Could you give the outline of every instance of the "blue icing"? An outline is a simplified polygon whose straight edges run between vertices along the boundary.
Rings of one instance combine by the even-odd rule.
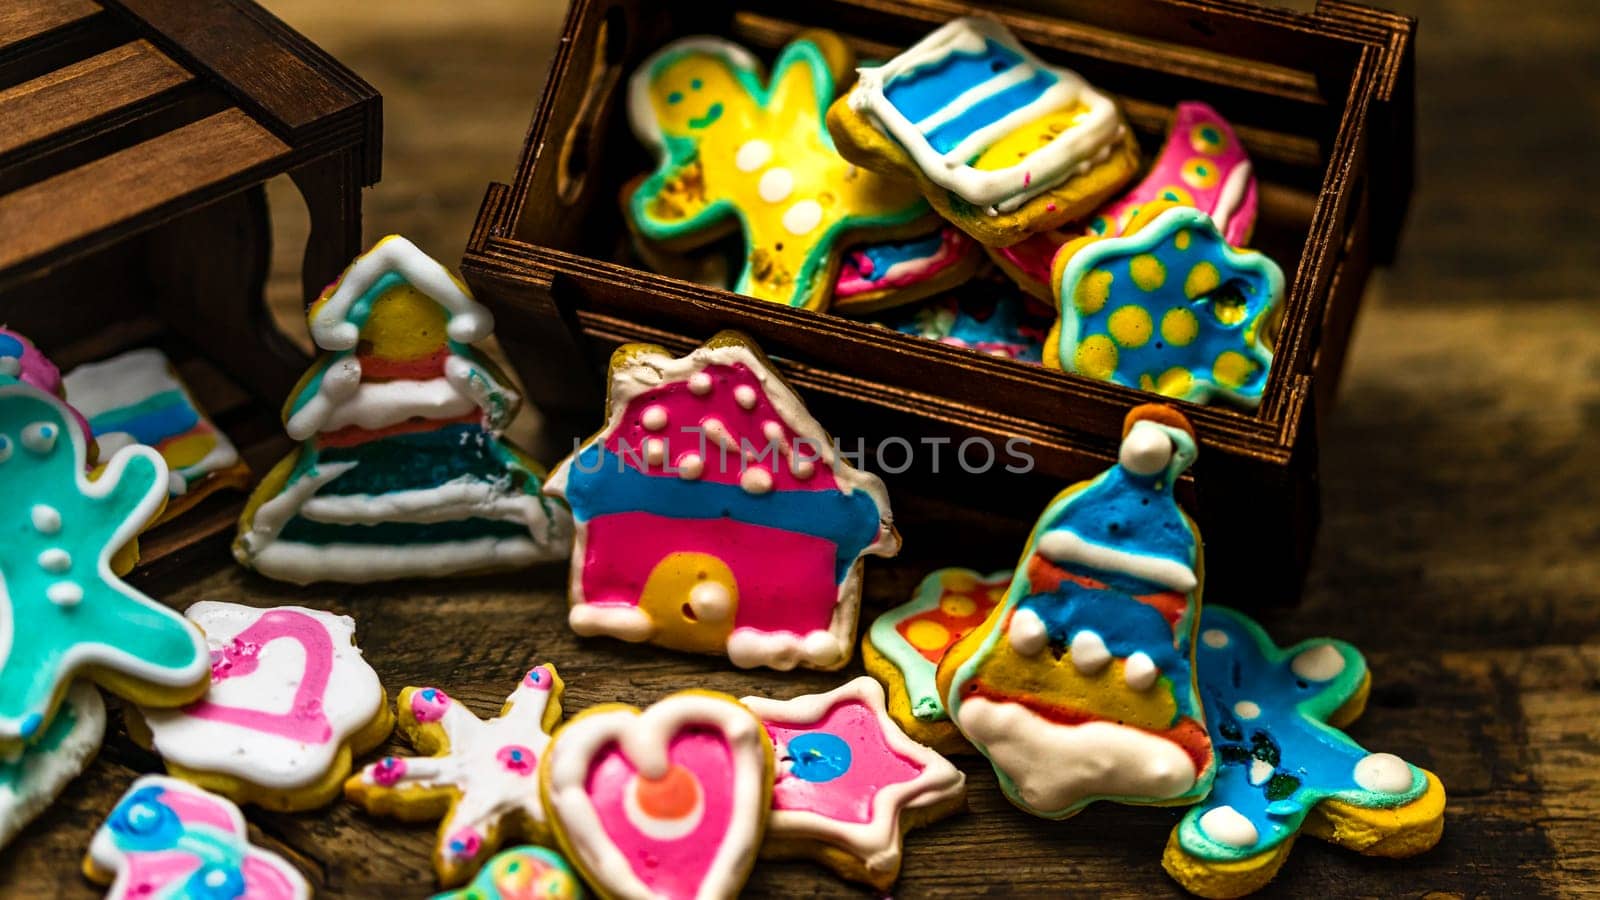
[[[1211,795],[1187,813],[1176,832],[1185,852],[1204,859],[1229,860],[1256,855],[1296,835],[1310,809],[1325,799],[1336,799],[1362,808],[1392,808],[1420,797],[1426,791],[1426,776],[1412,766],[1412,789],[1398,794],[1370,791],[1354,781],[1355,767],[1369,752],[1325,721],[1360,691],[1368,669],[1359,651],[1344,642],[1317,638],[1280,651],[1256,623],[1234,610],[1208,605],[1202,612],[1196,664],[1205,716],[1219,764]],[[1199,823],[1206,811],[1228,805],[1255,826],[1258,841],[1244,848],[1222,843],[1205,834]],[[1322,682],[1295,674],[1292,660],[1304,650],[1330,646],[1343,657],[1343,668]],[[1239,703],[1255,704],[1260,713],[1249,719],[1238,712]]]
[[[1056,83],[1057,77],[1044,70],[1035,70],[1029,78],[975,104],[953,118],[924,134],[930,144],[941,153],[948,153],[972,134],[1001,120],[1006,116],[1035,101]]]
[[[201,865],[182,881],[180,890],[172,891],[172,885],[157,885],[158,889],[165,889],[161,896],[199,900],[230,900],[244,896],[247,885],[242,868],[245,853],[239,838],[204,824],[184,822],[178,812],[164,802],[166,789],[158,785],[150,785],[131,792],[118,804],[105,826],[119,850],[126,854],[181,853],[194,857]]]
[[[987,38],[982,53],[953,51],[936,61],[894,76],[883,88],[883,96],[910,121],[914,123],[946,107],[954,98],[1023,62],[1022,56],[1013,49]]]
[[[1165,676],[1180,684],[1187,683],[1189,672],[1187,655],[1178,653],[1173,627],[1157,609],[1121,591],[1089,588],[1066,580],[1058,590],[1028,596],[1019,603],[1020,608],[1032,610],[1045,624],[1046,632],[1053,643],[1067,645],[1079,631],[1094,631],[1114,657],[1125,658],[1137,652],[1145,652]],[[1151,586],[1143,592],[1150,593],[1161,589]]]
[[[598,443],[589,443],[573,459],[566,498],[576,520],[583,523],[613,513],[646,512],[671,518],[692,519],[724,518],[755,525],[816,536],[836,543],[836,580],[842,582],[860,553],[876,540],[880,525],[878,506],[867,492],[792,490],[753,495],[736,485],[644,474]]]
[[[1062,508],[1042,519],[1037,533],[1041,538],[1051,530],[1068,530],[1089,543],[1150,557],[1172,560],[1192,569],[1197,553],[1195,537],[1172,495],[1172,482],[1188,461],[1180,451],[1169,471],[1148,476],[1134,474],[1119,464],[1111,467],[1086,488],[1070,497]],[[1137,595],[1164,590],[1127,574],[1083,567],[1072,568],[1108,585]],[[1171,428],[1168,435],[1188,436]],[[1193,458],[1192,442],[1187,455]]]
[[[1188,371],[1193,382],[1179,398],[1204,403],[1219,393],[1252,408],[1260,402],[1273,356],[1261,343],[1266,320],[1282,298],[1284,284],[1281,269],[1264,254],[1229,248],[1208,215],[1193,208],[1171,208],[1131,236],[1105,239],[1087,245],[1072,256],[1062,276],[1057,299],[1062,318],[1059,363],[1064,370],[1075,371],[1075,353],[1081,341],[1091,336],[1111,336],[1110,317],[1130,305],[1149,314],[1149,337],[1141,344],[1131,346],[1115,341],[1116,363],[1109,380],[1126,386],[1147,389],[1168,370],[1178,366]],[[1111,274],[1109,298],[1093,313],[1081,314],[1075,301],[1079,282],[1096,269]],[[1189,311],[1199,327],[1194,338],[1183,346],[1164,340],[1162,321],[1171,310]],[[1250,363],[1249,372],[1236,387],[1218,383],[1212,368],[1219,355],[1227,351],[1238,353]],[[1164,266],[1164,281],[1153,291],[1142,290],[1133,279],[1132,260],[1141,255],[1152,255]],[[1185,287],[1190,273],[1202,262],[1214,266],[1222,288],[1190,298]],[[1179,235],[1187,234],[1187,247],[1179,248]]]
[[[135,852],[152,852],[172,848],[177,844],[185,829],[176,812],[161,801],[165,791],[161,786],[151,785],[136,790],[124,797],[112,813],[107,823],[120,849]]]
[[[787,743],[787,754],[790,774],[804,781],[815,783],[825,783],[841,777],[849,771],[852,759],[852,751],[849,743],[842,738],[829,732],[816,731],[796,735]]]
[[[19,358],[24,355],[25,349],[21,341],[10,335],[0,334],[0,357]]]
[[[153,446],[173,436],[186,433],[199,423],[199,416],[181,390],[169,390],[146,398],[130,406],[116,409],[90,418],[90,428],[96,436],[117,432],[127,432],[139,443]]]
[[[0,602],[11,606],[3,618],[20,625],[28,640],[14,640],[0,657],[0,736],[18,737],[37,732],[49,713],[73,651],[87,644],[112,645],[126,654],[113,668],[137,677],[145,675],[173,685],[202,681],[209,664],[199,635],[183,618],[117,580],[103,561],[137,530],[137,523],[152,514],[154,499],[166,496],[167,476],[158,456],[149,449],[123,451],[126,462],[112,484],[102,475],[99,497],[81,491],[85,440],[61,403],[25,385],[0,386],[0,442],[12,451],[0,460],[0,495],[7,499],[11,517],[0,529]],[[64,571],[47,570],[39,561],[46,550],[64,550],[70,559]],[[22,436],[65,433],[67,440],[27,441]]]
[[[908,310],[898,310],[882,320],[883,324],[902,333],[975,349],[987,353],[1000,352],[1010,358],[1033,363],[1041,362],[1044,337],[1051,323],[1029,313],[1026,300],[1013,294],[1003,294],[996,296],[964,294],[960,296],[945,296]]]
[[[923,259],[937,255],[943,244],[942,232],[937,231],[931,235],[903,241],[894,241],[860,247],[856,252],[868,259],[871,265],[871,279],[879,280],[885,277],[894,265],[904,262]]]

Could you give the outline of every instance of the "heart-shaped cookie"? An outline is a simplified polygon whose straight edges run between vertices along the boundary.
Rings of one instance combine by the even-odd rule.
[[[746,879],[762,839],[773,782],[773,749],[761,721],[729,695],[703,691],[685,691],[670,696],[643,711],[623,704],[606,704],[586,710],[557,732],[547,752],[541,776],[543,796],[561,846],[586,879],[603,897],[699,900],[736,896]]]

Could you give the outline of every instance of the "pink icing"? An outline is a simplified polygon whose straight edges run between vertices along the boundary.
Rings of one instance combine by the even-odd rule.
[[[935,254],[912,261],[908,260],[891,268],[899,270],[890,277],[890,272],[875,272],[870,257],[859,251],[847,252],[844,256],[834,292],[837,298],[844,299],[879,290],[904,288],[929,280],[962,260],[973,248],[974,242],[956,227],[946,226],[940,230],[941,243]]]
[[[435,722],[441,719],[452,701],[444,692],[434,688],[423,688],[413,693],[411,697],[411,711],[416,721],[423,723]]]
[[[508,745],[501,748],[496,755],[497,760],[509,771],[522,776],[531,775],[535,770],[537,758],[533,751],[525,746],[517,745]]]
[[[224,834],[243,836],[244,827],[233,817],[231,808],[225,802],[194,789],[193,791],[164,789],[160,796],[160,803],[171,809],[181,822],[187,825],[207,825]]]
[[[785,461],[773,459],[778,450],[767,437],[768,423],[774,423],[782,435],[777,444],[792,451],[798,439],[817,440],[820,436],[800,436],[788,425],[764,391],[758,378],[744,364],[706,366],[702,373],[710,378],[711,391],[695,395],[687,380],[665,384],[632,399],[621,421],[604,443],[608,451],[623,456],[626,464],[652,475],[676,478],[686,455],[702,456],[704,468],[700,480],[737,485],[746,465],[740,454],[741,440],[758,454],[768,454],[749,464],[772,472],[773,490],[837,490],[837,484],[830,468],[819,460],[814,463],[815,471],[803,480],[794,475]],[[642,459],[646,440],[654,438],[666,441],[666,460],[655,466]],[[721,424],[731,436],[733,447],[725,453],[704,431],[713,419]],[[666,427],[653,431],[644,425],[644,411],[653,406],[659,406],[668,414]],[[743,385],[754,391],[755,403],[746,411],[736,400],[736,390]],[[800,444],[800,451],[813,460],[819,453],[814,444]]]
[[[738,595],[734,627],[803,634],[828,629],[839,596],[835,572],[836,544],[823,538],[725,519],[677,519],[641,512],[609,514],[589,522],[589,547],[628,547],[629,553],[589,553],[582,572],[584,596],[590,604],[636,606],[655,563],[672,552],[701,552],[721,559],[734,574]]]
[[[802,733],[824,731],[843,739],[851,749],[851,763],[845,774],[825,782],[807,781],[780,770],[774,786],[773,808],[781,810],[806,810],[844,822],[867,823],[873,818],[873,802],[879,791],[891,785],[912,780],[921,773],[922,767],[896,753],[888,744],[883,734],[877,712],[859,700],[848,699],[831,708],[820,721],[813,723],[765,723],[781,760],[790,741]]]
[[[523,682],[524,686],[537,690],[548,691],[553,690],[554,678],[548,666],[539,666],[530,670],[525,676]]]
[[[124,889],[120,896],[128,898],[141,898],[158,896],[163,889],[185,880],[201,868],[202,860],[194,854],[179,850],[158,851],[133,853],[128,855],[124,866]]]
[[[603,747],[590,765],[586,787],[602,827],[615,846],[624,854],[636,876],[659,898],[694,898],[727,834],[733,816],[735,767],[732,751],[724,735],[704,728],[692,727],[678,733],[668,744],[668,761],[687,770],[698,783],[704,810],[692,831],[674,839],[663,840],[643,832],[634,823],[627,807],[627,792],[633,789],[637,769],[614,742]]]
[[[281,713],[217,704],[204,697],[187,708],[186,713],[196,718],[227,723],[308,743],[324,743],[332,739],[332,729],[322,706],[333,664],[333,645],[326,629],[313,617],[291,610],[269,610],[233,639],[228,646],[212,654],[212,683],[255,674],[259,664],[259,654],[266,644],[279,639],[293,640],[304,648],[304,669],[289,711]]]
[[[1209,105],[1195,101],[1177,104],[1174,121],[1163,149],[1146,177],[1128,192],[1096,212],[1096,219],[1105,222],[1103,234],[1119,233],[1122,217],[1134,207],[1160,198],[1168,187],[1178,187],[1193,198],[1193,206],[1215,217],[1230,174],[1237,166],[1250,160],[1230,125]],[[1057,250],[1073,239],[1097,232],[1087,227],[1042,233],[996,251],[1030,280],[1046,287],[1051,283],[1051,267]],[[1227,219],[1223,237],[1230,245],[1241,246],[1248,241],[1257,215],[1258,197],[1256,180],[1252,174],[1238,206]],[[1198,187],[1184,178],[1184,165],[1197,158],[1217,168],[1215,180],[1209,187]],[[1196,128],[1209,125],[1224,136],[1226,145],[1220,155],[1202,151],[1192,139]]]
[[[392,786],[400,781],[404,776],[407,768],[405,760],[397,757],[390,756],[383,758],[371,768],[371,779],[376,783],[383,786]]]
[[[471,828],[462,828],[452,834],[447,844],[447,848],[450,854],[458,858],[469,859],[478,855],[483,846],[483,838],[477,831]]]
[[[63,396],[61,374],[58,367],[25,336],[13,330],[0,327],[0,333],[18,341],[23,347],[22,355],[18,359],[20,370],[15,376],[22,382],[58,398]],[[86,419],[74,408],[69,406],[69,411],[79,426],[86,440],[92,438],[92,432]]]
[[[287,876],[276,866],[257,856],[247,856],[240,865],[245,882],[245,891],[243,896],[252,900],[291,900],[296,894],[295,886]]]

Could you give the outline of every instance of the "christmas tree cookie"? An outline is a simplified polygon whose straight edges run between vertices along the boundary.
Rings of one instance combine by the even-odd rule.
[[[845,463],[828,435],[754,345],[736,332],[723,332],[685,357],[675,358],[660,346],[636,344],[619,347],[611,360],[608,422],[552,473],[546,490],[570,503],[578,526],[570,589],[569,623],[580,635],[606,635],[691,651],[724,654],[741,667],[838,669],[852,652],[859,606],[863,555],[893,556],[900,546],[882,481]]]
[[[241,563],[274,578],[295,582],[376,580],[513,568],[566,557],[570,544],[570,519],[563,508],[541,496],[543,470],[500,436],[521,402],[494,366],[470,345],[490,338],[493,318],[447,270],[400,236],[389,236],[361,257],[312,306],[308,316],[312,338],[325,352],[285,403],[286,432],[301,444],[257,486],[242,515],[233,551]]]
[[[1214,775],[1213,757],[1189,660],[1200,604],[1202,546],[1198,532],[1173,497],[1174,482],[1196,457],[1194,437],[1187,419],[1168,407],[1147,404],[1128,414],[1118,462],[1095,479],[1068,488],[1050,503],[1034,528],[1005,597],[981,625],[955,644],[938,664],[937,684],[951,719],[970,742],[990,759],[1006,796],[1022,809],[1045,818],[1066,818],[1098,798],[1136,804],[1185,805],[1205,796]]]

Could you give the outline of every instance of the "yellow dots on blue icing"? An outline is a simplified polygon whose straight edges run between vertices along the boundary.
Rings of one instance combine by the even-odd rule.
[[[1154,391],[1168,397],[1183,398],[1189,394],[1193,386],[1193,376],[1188,370],[1182,367],[1175,366],[1162,373],[1155,381]]]
[[[1185,184],[1197,190],[1205,190],[1213,187],[1220,181],[1220,171],[1217,165],[1210,160],[1202,157],[1196,157],[1185,162],[1181,169],[1181,177]]]
[[[1220,385],[1230,388],[1239,388],[1255,373],[1256,364],[1236,351],[1228,350],[1219,354],[1212,367],[1212,377]]]
[[[1186,229],[1178,232],[1174,237],[1174,245],[1178,251],[1184,251],[1188,249],[1191,243],[1192,237],[1191,233]]]
[[[1074,302],[1077,309],[1081,314],[1088,315],[1098,312],[1103,308],[1110,294],[1114,275],[1110,271],[1097,270],[1089,273],[1079,282],[1075,295]]]
[[[1133,258],[1129,264],[1130,276],[1141,291],[1152,292],[1160,289],[1166,280],[1166,267],[1155,254],[1141,254]]]
[[[1191,207],[1196,205],[1191,193],[1178,185],[1168,185],[1159,192],[1156,199],[1173,203],[1183,206]]]
[[[1184,288],[1185,294],[1190,300],[1194,300],[1213,292],[1221,285],[1221,279],[1219,271],[1215,265],[1208,261],[1201,261],[1193,266],[1186,277]]]
[[[1195,315],[1188,309],[1181,307],[1173,307],[1163,315],[1160,328],[1163,341],[1172,347],[1185,347],[1194,341],[1199,332],[1199,322]]]
[[[1213,297],[1210,307],[1216,320],[1223,325],[1232,327],[1243,321],[1248,314],[1248,306],[1244,298],[1235,294],[1224,294]]]
[[[1196,125],[1190,132],[1190,145],[1197,152],[1209,155],[1218,155],[1228,150],[1228,138],[1215,123],[1203,122]]]
[[[1109,336],[1097,334],[1084,338],[1079,344],[1074,355],[1073,371],[1087,376],[1104,380],[1109,379],[1116,368],[1118,357],[1118,350]]]
[[[1122,346],[1132,348],[1140,347],[1147,343],[1153,330],[1150,314],[1142,307],[1131,305],[1125,305],[1112,312],[1108,320],[1108,328],[1112,337]]]

